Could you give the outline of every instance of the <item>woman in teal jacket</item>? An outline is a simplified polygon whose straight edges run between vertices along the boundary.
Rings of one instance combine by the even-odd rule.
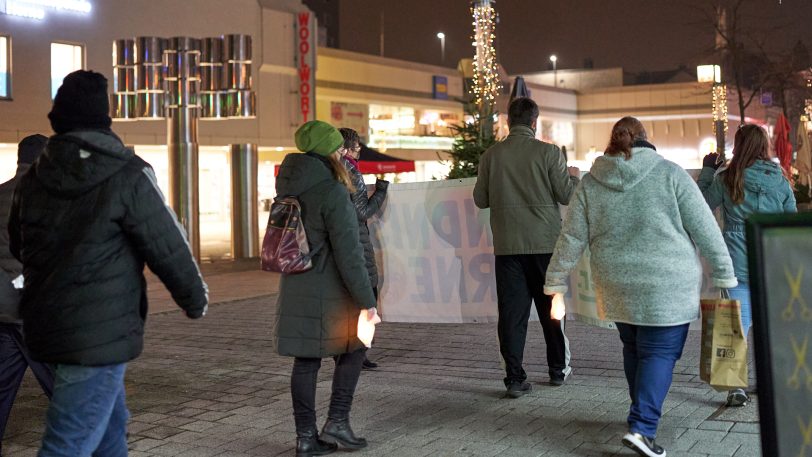
[[[737,131],[734,142],[733,157],[727,166],[716,171],[720,166],[718,153],[705,156],[698,184],[708,204],[712,210],[722,205],[724,223],[723,236],[733,263],[739,285],[729,290],[730,298],[741,301],[741,317],[743,334],[748,335],[752,322],[745,230],[745,220],[754,213],[770,213],[797,212],[796,203],[793,192],[779,165],[769,159],[769,140],[766,132],[759,126],[745,123]],[[727,402],[729,406],[744,406],[749,399],[743,388],[729,391]]]

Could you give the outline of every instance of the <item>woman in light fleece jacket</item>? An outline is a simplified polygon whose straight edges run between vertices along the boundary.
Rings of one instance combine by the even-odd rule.
[[[616,322],[624,348],[624,367],[632,402],[628,418],[629,430],[622,442],[642,455],[665,456],[665,451],[654,442],[663,402],[671,384],[673,367],[681,356],[690,322],[698,318],[702,271],[697,249],[711,264],[714,286],[728,289],[737,285],[731,260],[719,228],[697,185],[681,167],[663,159],[647,141],[647,135],[641,123],[633,117],[626,117],[616,122],[605,154],[597,159],[576,190],[546,275],[545,294],[566,294],[568,278],[585,249],[589,246],[599,314],[602,319]]]

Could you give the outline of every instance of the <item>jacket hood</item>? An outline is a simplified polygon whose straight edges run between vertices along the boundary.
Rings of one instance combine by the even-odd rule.
[[[291,153],[286,156],[281,165],[279,173],[276,179],[276,187],[277,195],[281,196],[299,196],[308,190],[327,180],[334,180],[326,158],[323,158],[313,153]]]
[[[126,147],[118,137],[109,130],[87,130],[85,131],[74,131],[64,134],[56,135],[50,138],[43,153],[35,165],[36,177],[50,193],[71,197],[86,193],[123,168],[134,156],[134,152]]]
[[[769,161],[761,160],[757,160],[754,164],[745,170],[745,186],[747,190],[758,193],[776,188],[785,185],[786,181],[781,168],[779,164]]]
[[[659,164],[664,160],[652,147],[633,147],[631,159],[626,160],[624,156],[601,156],[596,159],[590,171],[590,175],[600,183],[608,188],[620,191],[625,191],[631,189],[642,180]]]

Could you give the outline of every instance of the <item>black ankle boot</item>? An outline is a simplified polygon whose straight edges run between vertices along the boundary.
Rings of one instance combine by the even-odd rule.
[[[315,429],[302,432],[297,432],[297,436],[296,457],[305,457],[326,455],[335,452],[337,449],[337,445],[333,443],[322,441],[319,437],[317,430]]]
[[[347,418],[339,419],[334,419],[328,418],[322,430],[322,438],[326,441],[332,443],[337,443],[344,447],[352,449],[360,449],[366,447],[367,443],[366,439],[355,436]]]

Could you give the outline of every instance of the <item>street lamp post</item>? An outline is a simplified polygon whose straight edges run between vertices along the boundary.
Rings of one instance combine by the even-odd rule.
[[[549,57],[549,58],[552,63],[553,67],[554,75],[553,74],[554,80],[554,87],[557,87],[557,56],[554,54]]]
[[[444,65],[445,57],[445,34],[442,32],[438,32],[436,36],[440,39],[441,51],[441,63],[443,63]]]
[[[719,160],[724,160],[725,152],[726,133],[728,128],[727,121],[727,86],[721,82],[721,73],[719,65],[702,65],[697,67],[697,80],[701,83],[712,83],[711,91],[712,93],[712,107],[713,129],[716,139],[717,150],[716,151],[719,155]]]

